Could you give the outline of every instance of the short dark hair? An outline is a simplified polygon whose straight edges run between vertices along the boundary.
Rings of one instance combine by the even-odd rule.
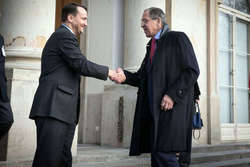
[[[166,24],[166,16],[162,9],[155,7],[151,7],[149,8],[144,10],[144,12],[148,12],[147,11],[149,12],[149,16],[151,19],[155,19],[160,18],[162,22],[163,25]]]
[[[61,16],[62,22],[65,22],[66,21],[69,14],[73,14],[71,15],[76,16],[77,12],[77,7],[79,7],[84,8],[87,12],[87,8],[84,6],[77,3],[70,3],[66,5],[65,5],[62,10],[62,18]]]

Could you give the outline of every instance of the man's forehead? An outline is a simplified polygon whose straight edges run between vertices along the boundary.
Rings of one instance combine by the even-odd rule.
[[[87,12],[83,7],[77,6],[77,11],[82,13],[86,13],[87,15]]]
[[[142,16],[144,18],[145,17],[149,17],[149,12],[147,11],[145,11]]]

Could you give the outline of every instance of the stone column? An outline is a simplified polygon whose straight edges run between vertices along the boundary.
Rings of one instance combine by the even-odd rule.
[[[153,0],[155,1],[149,0],[126,0],[125,2],[124,0],[125,14],[125,28],[124,39],[125,37],[124,46],[124,68],[131,71],[136,71],[140,65],[145,55],[146,51],[146,45],[150,38],[146,38],[145,34],[141,28],[141,18],[144,10],[150,7],[158,7],[165,11],[165,1],[167,0]]]
[[[55,18],[55,6],[56,0],[46,0],[43,2],[36,0],[22,0],[18,1],[12,0],[1,0],[0,5],[1,3],[0,9],[2,14],[2,18],[0,23],[1,27],[0,32],[4,36],[6,48],[7,56],[6,64],[7,68],[32,69],[40,69],[40,58],[42,49],[44,46],[46,41],[51,34],[54,30]]]
[[[217,31],[218,23],[218,7],[217,2],[219,2],[219,0],[215,1],[211,0],[207,0],[207,22],[208,36],[207,55],[209,55],[207,61],[207,82],[208,86],[207,90],[208,94],[207,102],[208,110],[208,144],[217,144],[221,143],[221,135],[220,110],[220,102],[218,86],[219,83],[217,75],[219,70],[217,70],[218,60],[218,33],[217,35],[218,29]]]
[[[38,80],[40,73],[40,61],[42,49],[50,35],[53,33],[55,25],[55,10],[56,0],[42,0],[44,1],[36,0],[0,0],[0,12],[2,13],[2,17],[0,20],[0,33],[4,36],[6,48],[6,69],[10,99],[11,99],[11,104],[14,116],[14,123],[9,133],[7,140],[7,146],[5,142],[5,147],[7,155],[5,155],[5,160],[15,160],[24,159],[29,160],[33,158],[36,145],[36,131],[34,122],[28,118],[35,91],[38,85]]]

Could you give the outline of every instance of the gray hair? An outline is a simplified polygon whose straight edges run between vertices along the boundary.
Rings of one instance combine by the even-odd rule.
[[[155,7],[151,7],[149,8],[144,10],[144,12],[149,12],[149,17],[154,20],[155,19],[160,18],[162,22],[162,25],[166,24],[166,16],[162,9]]]

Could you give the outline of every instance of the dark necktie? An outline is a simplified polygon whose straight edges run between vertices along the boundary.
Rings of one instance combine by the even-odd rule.
[[[156,40],[154,37],[151,42],[150,56],[150,61],[152,65],[152,63],[153,57],[155,52],[156,46]]]

